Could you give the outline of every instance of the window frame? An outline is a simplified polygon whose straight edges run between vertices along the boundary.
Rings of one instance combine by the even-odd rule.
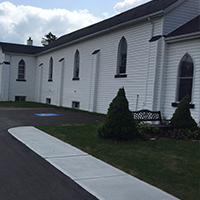
[[[49,69],[48,82],[52,82],[53,80],[53,58],[51,57],[49,61]]]
[[[15,101],[18,102],[25,102],[26,100],[26,96],[17,96],[19,95],[15,96]]]
[[[73,76],[73,80],[79,80],[80,78],[80,53],[78,49],[77,49],[74,56],[74,67]]]
[[[50,106],[51,102],[51,98],[46,98],[46,104],[49,104]]]
[[[75,109],[80,109],[80,102],[78,101],[72,101],[72,108]]]
[[[25,79],[26,65],[25,61],[22,59],[21,59],[18,64],[18,76],[17,81],[27,81]]]
[[[190,102],[192,102],[193,91],[194,71],[194,63],[192,58],[187,52],[182,58],[180,61],[178,70],[177,83],[177,87],[176,102],[180,102],[184,96],[186,96],[188,93],[190,96]],[[184,94],[183,95],[183,91],[185,91],[185,87],[183,90],[183,88],[185,84],[188,88],[186,93]],[[191,73],[191,76],[188,74]],[[189,69],[190,67],[191,69]],[[184,71],[185,69],[185,73]],[[186,71],[187,69],[188,71]],[[192,70],[190,71],[188,70]]]
[[[118,47],[117,64],[117,68],[115,78],[122,78],[127,77],[127,73],[126,75],[127,69],[127,58],[128,46],[126,38],[123,36],[120,41]]]

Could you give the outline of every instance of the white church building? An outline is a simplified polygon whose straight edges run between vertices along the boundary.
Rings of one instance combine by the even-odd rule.
[[[180,100],[188,93],[191,98],[191,102],[190,107],[192,115],[198,124],[200,120],[200,0],[152,0],[152,1],[105,20],[63,36],[58,39],[46,47],[37,47],[32,45],[31,39],[29,39],[27,45],[16,44],[0,42],[0,101],[31,101],[51,104],[59,106],[76,108],[93,112],[106,113],[110,103],[117,93],[120,88],[124,86],[129,105],[130,110],[134,110],[147,109],[155,111],[160,110],[162,115],[170,119]]]

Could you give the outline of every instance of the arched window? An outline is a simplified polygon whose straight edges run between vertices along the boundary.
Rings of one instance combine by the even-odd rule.
[[[49,77],[48,81],[52,81],[53,79],[53,59],[51,56],[49,63]]]
[[[118,75],[122,74],[126,74],[126,70],[127,58],[127,42],[125,38],[123,36],[122,39],[120,41],[118,49],[118,54],[117,69],[117,73]]]
[[[74,73],[73,80],[78,80],[79,79],[79,75],[80,63],[80,54],[78,50],[77,49],[74,57]]]
[[[21,59],[18,65],[18,80],[24,80],[25,78],[25,61],[22,59]]]
[[[178,91],[177,100],[180,101],[181,99],[187,95],[190,95],[190,102],[191,100],[192,93],[193,77],[193,72],[194,68],[192,59],[189,54],[185,54],[181,60],[179,68],[178,85]]]

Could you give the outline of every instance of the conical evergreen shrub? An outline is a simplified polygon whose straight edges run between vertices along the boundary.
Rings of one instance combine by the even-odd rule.
[[[129,104],[126,98],[124,88],[119,89],[119,90],[117,95],[110,104],[106,117],[105,121],[102,123],[98,130],[98,132],[100,136],[101,137],[118,140],[131,140],[135,138],[138,134],[137,126],[132,114],[130,110],[129,109]]]
[[[197,124],[194,119],[193,119],[191,115],[189,106],[190,100],[190,96],[188,95],[186,95],[180,102],[178,105],[177,109],[175,111],[172,118],[171,119],[171,125],[173,128],[182,129],[188,129],[192,131],[195,130],[197,130]]]

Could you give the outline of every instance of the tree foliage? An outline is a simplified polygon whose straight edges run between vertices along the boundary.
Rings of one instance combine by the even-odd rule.
[[[48,45],[57,39],[57,37],[53,34],[50,32],[49,33],[45,35],[42,39],[41,44],[42,42],[43,46],[47,46]]]
[[[138,133],[138,131],[136,123],[130,110],[129,109],[129,104],[126,98],[124,88],[119,89],[119,90],[117,95],[110,104],[110,106],[107,113],[105,121],[102,123],[98,130],[100,137],[118,140],[131,140],[137,137]]]
[[[194,131],[192,130],[197,130],[197,124],[194,119],[193,119],[191,115],[189,106],[190,100],[190,96],[188,95],[186,95],[180,102],[178,105],[178,106],[174,113],[172,118],[171,119],[171,124],[173,128],[182,129],[188,129]]]

